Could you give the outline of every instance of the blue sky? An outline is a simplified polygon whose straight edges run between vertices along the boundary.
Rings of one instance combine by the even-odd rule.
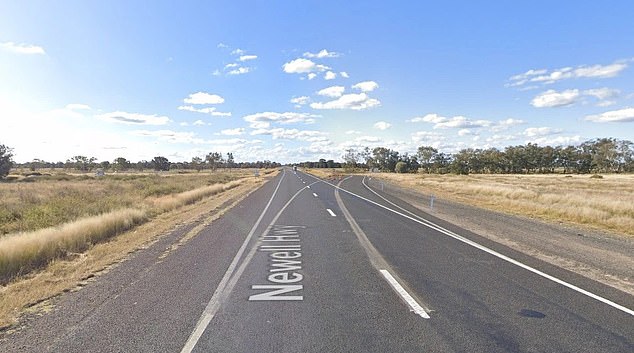
[[[600,136],[634,140],[634,4],[630,1],[592,2],[566,1],[485,1],[402,2],[282,1],[189,1],[169,2],[123,1],[3,1],[0,6],[0,143],[13,147],[17,162],[38,158],[52,161],[65,160],[79,153],[108,161],[120,156],[136,161],[161,155],[178,162],[214,151],[234,153],[237,161],[264,160],[295,162],[322,158],[338,160],[347,148],[384,146],[411,153],[424,144],[449,153],[465,148],[502,147],[530,142],[546,145],[574,144]]]

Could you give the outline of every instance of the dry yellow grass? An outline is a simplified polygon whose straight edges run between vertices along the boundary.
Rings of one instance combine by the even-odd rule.
[[[204,198],[235,187],[241,184],[245,178],[224,183],[205,186],[191,190],[159,197],[147,197],[139,201],[139,208],[120,208],[94,216],[85,217],[51,227],[30,231],[13,233],[0,238],[0,284],[6,283],[16,276],[20,276],[47,265],[52,260],[83,252],[91,246],[110,238],[156,215],[199,201]],[[196,185],[190,180],[185,179],[177,188],[169,178],[160,178],[167,186],[159,184],[142,184],[165,190],[178,190],[184,185]],[[118,196],[122,198],[138,198],[139,194],[132,196],[124,194],[119,193],[109,196]],[[216,174],[214,180],[227,180],[227,175]],[[69,200],[78,207],[82,206],[83,200]],[[210,183],[208,177],[196,175],[199,179],[203,179],[203,183]],[[72,181],[75,190],[86,186]],[[90,192],[73,194],[76,199]],[[47,210],[55,202],[44,203]],[[64,188],[63,181],[56,181],[59,187]],[[89,185],[100,181],[88,180]],[[139,179],[130,179],[135,182]]]
[[[491,209],[518,214],[554,221],[561,221],[610,230],[621,234],[634,235],[634,175],[604,175],[602,179],[594,179],[587,175],[566,176],[562,175],[432,175],[379,173],[372,176],[393,182],[420,192]]]
[[[233,188],[230,192],[224,192],[166,213],[117,236],[107,242],[96,244],[80,255],[64,259],[58,259],[50,263],[42,270],[20,278],[0,287],[0,328],[15,324],[17,318],[23,310],[63,292],[80,288],[85,283],[96,274],[105,273],[112,266],[122,261],[137,249],[146,247],[158,240],[161,236],[170,232],[176,224],[184,224],[200,220],[200,214],[208,214],[211,209],[213,213],[200,222],[205,225],[210,223],[236,204],[262,184],[267,178],[248,178],[243,182]],[[191,239],[202,228],[197,227],[186,235],[182,239]],[[222,209],[218,207],[228,202],[232,203]]]
[[[16,234],[0,238],[0,283],[5,283],[13,277],[26,273],[43,266],[55,258],[65,257],[71,254],[83,252],[90,246],[131,228],[147,219],[147,211],[135,209],[123,209],[96,216],[82,219],[57,227],[47,228],[32,232]]]

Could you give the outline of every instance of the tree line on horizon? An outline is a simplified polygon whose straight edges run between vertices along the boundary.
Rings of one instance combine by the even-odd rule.
[[[525,145],[509,146],[502,150],[497,148],[479,149],[467,148],[453,154],[440,152],[436,148],[429,146],[420,146],[415,154],[402,154],[395,150],[383,147],[367,148],[360,150],[348,149],[343,157],[343,168],[364,168],[387,172],[396,172],[400,173],[415,172],[442,174],[450,173],[459,174],[492,174],[573,173],[577,174],[598,173],[634,173],[634,145],[631,141],[612,138],[600,138],[586,141],[576,146],[540,146],[531,142]],[[313,162],[311,167],[328,168],[330,161]],[[311,162],[302,164],[308,167]]]
[[[342,157],[343,162],[323,159],[293,164],[309,168],[344,168],[350,170],[362,168],[372,170],[403,173],[416,172],[440,174],[485,174],[574,173],[578,174],[597,173],[634,173],[634,145],[631,141],[612,138],[600,138],[586,141],[578,145],[558,146],[542,146],[532,143],[514,146],[508,146],[503,149],[492,148],[484,149],[463,149],[456,153],[444,153],[431,146],[420,146],[414,154],[404,153],[384,147],[356,149],[348,149]],[[233,153],[211,152],[202,157],[195,157],[189,162],[172,162],[163,156],[158,156],[149,161],[144,160],[135,162],[120,157],[111,162],[107,161],[98,162],[96,158],[77,155],[63,162],[49,162],[38,159],[26,163],[16,164],[12,161],[12,149],[0,143],[0,178],[6,177],[13,166],[31,169],[33,171],[44,168],[73,169],[86,172],[101,169],[105,171],[152,170],[160,171],[177,170],[209,170],[214,171],[219,168],[274,168],[283,165],[275,161],[235,162]]]
[[[153,170],[158,171],[181,170],[209,170],[214,171],[220,168],[228,169],[235,168],[273,168],[281,166],[282,164],[268,160],[251,162],[235,162],[233,153],[229,152],[224,156],[219,152],[211,152],[202,157],[193,157],[190,162],[172,162],[163,156],[156,156],[151,161],[144,160],[133,162],[123,157],[119,157],[111,161],[104,161],[98,162],[98,158],[78,155],[68,159],[64,162],[49,162],[39,159],[24,163],[14,163],[12,159],[13,155],[13,150],[5,145],[0,144],[0,179],[8,175],[10,169],[15,167],[28,169],[34,172],[40,169],[72,169],[84,172],[90,172],[100,169],[104,171],[118,171],[116,172]]]

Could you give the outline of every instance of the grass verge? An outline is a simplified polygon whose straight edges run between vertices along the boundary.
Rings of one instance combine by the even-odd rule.
[[[200,202],[192,203],[165,213],[116,236],[105,242],[96,244],[83,253],[76,256],[53,260],[43,269],[20,278],[0,287],[0,328],[4,328],[6,333],[10,333],[24,309],[40,307],[43,311],[51,308],[47,300],[64,292],[78,290],[97,276],[106,273],[114,266],[122,262],[138,249],[146,248],[173,230],[175,226],[200,221],[202,215],[206,215],[202,223],[209,224],[261,186],[268,178],[246,178],[242,183],[237,185],[229,192],[223,192],[214,197],[203,198]],[[192,238],[195,234],[188,234],[186,238]],[[229,202],[229,206],[219,207]]]

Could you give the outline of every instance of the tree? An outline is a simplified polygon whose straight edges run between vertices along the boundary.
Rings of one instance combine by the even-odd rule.
[[[346,152],[342,157],[345,163],[344,168],[348,170],[351,170],[357,167],[357,164],[359,160],[360,154],[356,152],[357,151],[351,148],[344,151]]]
[[[424,168],[426,173],[430,173],[432,164],[435,156],[438,154],[438,150],[430,146],[419,146],[417,152],[418,160],[422,168]]]
[[[222,161],[222,154],[218,152],[214,152],[207,154],[207,155],[205,159],[207,163],[214,172],[218,166]]]
[[[131,167],[131,163],[125,158],[121,157],[117,157],[114,161],[112,165],[113,169],[117,171],[125,171]]]
[[[83,171],[91,171],[95,166],[95,161],[98,159],[94,157],[88,157],[79,155],[73,157],[69,160],[66,163],[78,170]]]
[[[395,168],[395,172],[398,173],[406,173],[408,172],[408,168],[407,163],[403,161],[400,161],[396,163]]]
[[[151,162],[151,163],[153,167],[156,171],[168,171],[170,168],[170,164],[169,160],[165,157],[159,156],[156,157],[155,156]]]
[[[13,165],[12,156],[13,158],[12,149],[4,145],[0,144],[0,179],[2,179],[8,175],[10,170]]]
[[[235,161],[234,163],[234,158],[233,153],[229,152],[227,154],[227,161],[226,159],[227,166],[229,169],[233,168]]]

